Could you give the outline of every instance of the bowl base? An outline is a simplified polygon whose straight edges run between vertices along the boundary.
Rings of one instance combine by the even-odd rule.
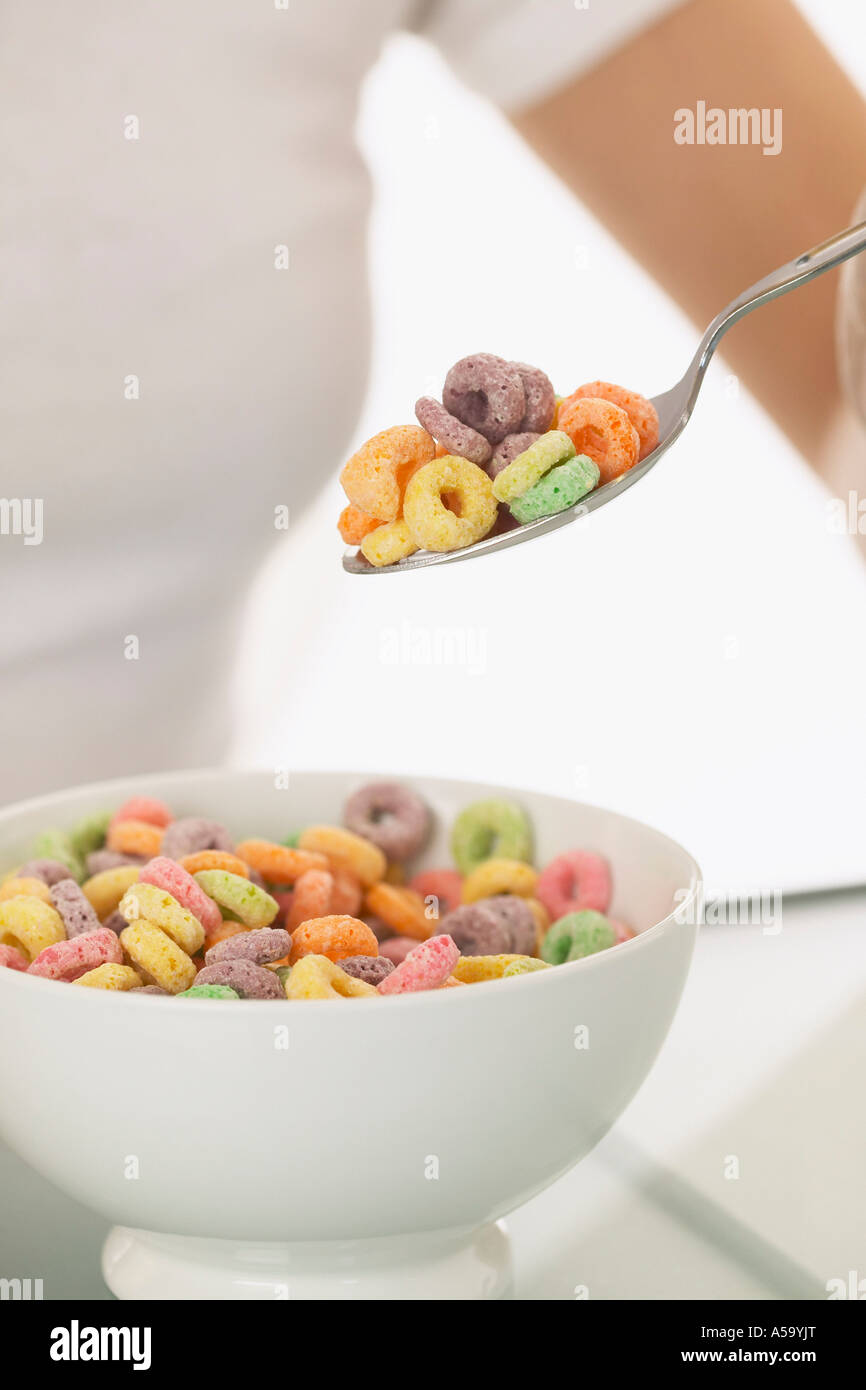
[[[102,1259],[103,1274],[111,1291],[121,1300],[483,1300],[508,1298],[512,1287],[510,1242],[502,1221],[467,1232],[427,1233],[359,1240],[288,1243],[246,1241],[179,1236],[115,1226],[105,1241]]]

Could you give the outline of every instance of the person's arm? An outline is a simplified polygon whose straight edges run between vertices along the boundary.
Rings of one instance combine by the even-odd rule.
[[[517,127],[539,153],[702,328],[722,306],[753,281],[848,224],[866,179],[866,103],[789,0],[691,0],[566,88],[514,118]],[[831,274],[761,309],[733,329],[723,345],[727,360],[799,449],[818,466],[841,399],[834,340],[837,275]],[[782,109],[782,150],[772,157],[756,146],[675,143],[675,111],[704,101],[707,107]]]

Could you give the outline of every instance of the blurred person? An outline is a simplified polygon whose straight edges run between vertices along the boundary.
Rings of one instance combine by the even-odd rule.
[[[229,735],[231,678],[244,597],[276,531],[275,508],[298,512],[340,463],[361,405],[370,346],[365,233],[372,188],[353,136],[361,84],[389,32],[411,28],[436,43],[464,81],[503,107],[523,136],[700,326],[751,281],[847,224],[866,177],[865,103],[789,0],[595,0],[585,9],[569,0],[323,0],[252,6],[244,0],[145,0],[131,7],[100,0],[36,8],[11,0],[0,19],[0,140],[3,150],[2,496],[42,503],[42,543],[0,535],[0,573],[5,603],[2,661],[4,799],[108,775],[219,762]],[[825,473],[862,461],[862,435],[840,442],[841,388],[834,352],[836,277],[826,277],[747,320],[724,343],[731,366],[806,456]],[[703,100],[728,108],[764,106],[784,113],[783,147],[767,159],[740,148],[674,142],[674,112]],[[848,389],[866,416],[863,259],[849,275],[840,331]],[[447,189],[434,189],[424,216],[447,210]]]

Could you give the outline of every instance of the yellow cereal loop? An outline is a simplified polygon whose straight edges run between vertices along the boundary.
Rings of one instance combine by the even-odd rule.
[[[132,967],[114,963],[105,963],[79,977],[74,983],[82,986],[113,991],[125,991],[142,986],[142,979]]]
[[[502,978],[508,978],[541,970],[553,968],[548,962],[532,957],[522,957],[505,967],[502,973]]]
[[[453,967],[452,975],[460,981],[468,984],[501,978],[513,966],[523,964],[526,969],[532,969],[536,963],[533,957],[516,954],[501,954],[484,956],[462,956]]]
[[[42,880],[34,878],[13,876],[5,880],[0,887],[0,901],[5,901],[16,896],[22,896],[35,897],[47,903],[51,904],[51,897],[49,888]]]
[[[471,903],[483,898],[504,894],[511,894],[530,899],[534,893],[538,875],[532,867],[520,861],[495,857],[485,861],[470,873],[464,881],[462,889],[462,902]]]
[[[355,874],[366,889],[384,878],[387,868],[387,861],[382,851],[368,840],[340,827],[314,825],[304,830],[298,840],[298,847],[324,854],[334,868],[345,870]]]
[[[374,986],[349,975],[327,957],[313,954],[302,957],[293,967],[285,983],[286,996],[289,1000],[378,997],[378,992]]]
[[[119,904],[119,912],[130,922],[143,918],[167,933],[188,956],[200,950],[205,938],[205,933],[201,923],[168,892],[151,884],[135,883],[127,890]]]
[[[370,563],[378,567],[390,565],[414,553],[419,548],[406,521],[400,518],[382,525],[367,534],[360,543],[360,551]]]
[[[481,467],[455,455],[446,455],[424,465],[416,472],[407,486],[404,502],[404,518],[418,547],[440,552],[454,550],[478,541],[491,529],[497,519],[498,507],[491,480]]]
[[[8,945],[20,950],[31,962],[47,947],[66,939],[66,933],[62,919],[55,909],[37,897],[21,895],[0,903],[0,945]]]
[[[163,931],[148,921],[141,919],[130,924],[120,933],[120,943],[136,970],[171,994],[177,994],[191,986],[197,973],[195,964],[183,950]]]
[[[494,494],[500,501],[509,502],[525,493],[556,465],[576,455],[575,445],[569,435],[557,430],[551,430],[541,436],[524,451],[515,457],[495,478],[492,485]]]
[[[121,899],[129,887],[138,880],[140,872],[139,865],[125,865],[98,873],[85,881],[82,885],[82,891],[102,921],[116,910]]]

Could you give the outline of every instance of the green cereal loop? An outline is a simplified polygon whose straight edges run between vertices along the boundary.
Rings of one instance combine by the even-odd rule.
[[[61,863],[70,870],[70,874],[80,883],[85,878],[85,867],[81,856],[76,852],[69,834],[57,829],[49,829],[40,833],[35,842],[33,857],[53,859]]]
[[[282,986],[285,992],[291,972],[291,966],[278,966],[272,973],[276,974],[279,979]]]
[[[103,847],[112,813],[107,811],[93,814],[79,822],[72,830],[69,835],[70,844],[77,855],[83,858],[88,854]]]
[[[269,925],[279,912],[278,904],[268,893],[242,876],[223,870],[203,870],[193,875],[201,887],[221,908],[225,908],[248,927],[257,928]]]
[[[519,860],[529,863],[532,858],[532,833],[529,821],[521,807],[504,799],[492,798],[473,803],[462,810],[457,817],[452,828],[451,843],[452,855],[461,873],[467,875],[486,860],[493,857]]]
[[[509,964],[503,971],[502,978],[516,976],[550,968],[550,963],[545,961],[530,957],[520,957]]]
[[[562,431],[552,430],[544,434],[515,458],[493,479],[493,493],[499,501],[509,503],[526,493],[547,473],[555,466],[575,456],[575,446],[570,437]]]
[[[597,486],[600,476],[598,465],[586,455],[579,455],[555,467],[526,492],[511,503],[510,508],[511,514],[521,525],[565,510],[574,505]]]
[[[278,842],[285,847],[297,848],[302,831],[295,831]]]
[[[552,925],[544,937],[541,948],[541,959],[552,965],[558,965],[588,956],[613,946],[616,942],[616,934],[605,916],[597,911],[586,909],[565,915]]]
[[[190,998],[234,1000],[240,998],[235,990],[225,985],[213,984],[203,984],[201,985],[194,985],[188,989],[177,994],[174,998]]]

